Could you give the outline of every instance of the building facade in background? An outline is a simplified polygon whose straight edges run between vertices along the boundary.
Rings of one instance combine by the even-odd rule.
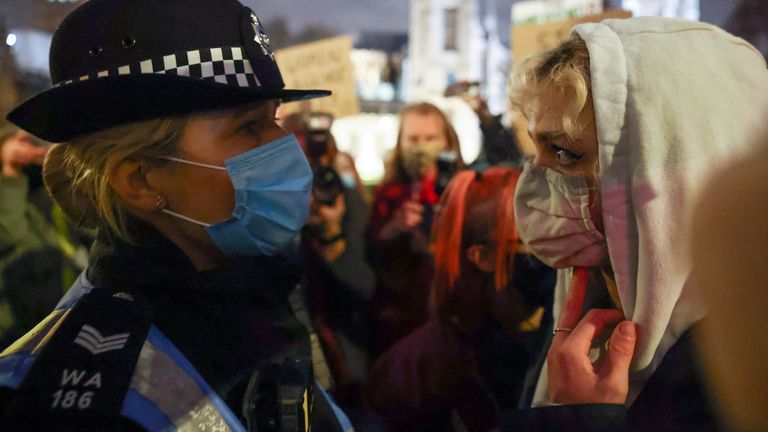
[[[506,106],[504,91],[509,60],[509,50],[502,44],[499,32],[499,18],[495,0],[411,0],[408,59],[406,63],[404,79],[406,83],[405,99],[410,100],[430,100],[443,94],[447,86],[458,81],[480,82],[481,92],[494,112],[502,112]]]
[[[584,16],[597,15],[604,11],[603,0],[527,0],[515,2],[512,6],[512,25],[540,24],[544,23],[571,19]]]
[[[693,20],[700,20],[700,7],[699,0],[612,0],[608,2],[611,7],[622,8],[632,12],[634,16],[659,16],[683,18]]]

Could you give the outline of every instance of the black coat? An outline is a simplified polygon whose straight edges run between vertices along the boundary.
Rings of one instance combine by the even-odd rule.
[[[294,315],[288,297],[295,288],[302,273],[295,262],[285,257],[257,257],[233,261],[227,267],[215,270],[198,272],[184,254],[172,243],[156,232],[151,232],[135,246],[106,235],[101,235],[94,246],[87,275],[95,286],[113,293],[124,292],[141,301],[149,313],[149,319],[186,357],[203,378],[245,424],[241,415],[246,387],[255,370],[265,364],[278,363],[287,358],[312,358],[308,330]],[[103,419],[99,420],[71,418],[63,422],[59,419],[48,421],[43,414],[36,419],[36,427],[60,430],[135,430],[123,419]],[[0,393],[0,413],[14,392]]]
[[[503,431],[609,431],[613,432],[632,431],[674,432],[679,431],[694,431],[701,432],[725,430],[714,408],[714,402],[707,390],[703,373],[693,340],[694,328],[686,332],[670,349],[633,404],[628,409],[621,405],[598,404],[550,406],[517,411],[506,415]]]

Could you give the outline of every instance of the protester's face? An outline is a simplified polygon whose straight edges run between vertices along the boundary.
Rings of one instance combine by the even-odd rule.
[[[223,167],[226,160],[287,135],[276,123],[274,118],[276,105],[270,102],[246,108],[210,113],[192,118],[185,129],[178,145],[179,157],[191,161]],[[168,209],[206,223],[216,223],[227,219],[231,216],[234,206],[235,195],[232,183],[227,172],[180,163],[175,165],[173,173],[174,187],[171,192],[166,194]],[[200,229],[194,225],[190,225],[189,229]]]
[[[424,155],[421,170],[423,174],[430,169],[434,167],[435,161],[440,152],[447,148],[448,142],[444,132],[445,128],[442,120],[440,116],[436,114],[422,114],[413,112],[405,115],[402,120],[400,141],[401,151],[405,157],[419,153]]]
[[[584,177],[590,189],[590,208],[592,220],[601,232],[603,230],[601,206],[597,174],[598,158],[598,144],[594,108],[590,96],[580,116],[580,122],[583,126],[578,136],[571,138],[564,131],[562,121],[567,100],[564,96],[551,94],[544,94],[535,102],[529,125],[529,133],[535,145],[536,155],[533,163],[566,174]]]

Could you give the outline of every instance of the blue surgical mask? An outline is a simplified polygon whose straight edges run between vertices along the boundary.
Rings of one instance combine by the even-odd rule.
[[[164,159],[206,168],[227,171],[235,189],[235,204],[232,217],[219,223],[208,224],[165,209],[161,211],[180,219],[203,226],[216,244],[227,256],[275,255],[285,248],[299,232],[308,216],[312,182],[312,171],[295,137],[289,135],[282,138],[236,156],[225,161],[225,167],[211,165],[169,157]]]
[[[341,182],[346,189],[352,189],[356,187],[357,185],[357,181],[355,175],[352,173],[342,173],[339,175]]]

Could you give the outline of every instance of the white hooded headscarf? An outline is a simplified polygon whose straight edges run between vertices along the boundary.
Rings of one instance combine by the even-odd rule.
[[[763,56],[747,42],[711,25],[683,20],[645,17],[577,25],[571,30],[585,41],[590,55],[592,90],[598,139],[603,218],[608,252],[625,316],[639,325],[627,404],[633,402],[672,345],[706,313],[696,289],[688,280],[691,266],[687,251],[689,227],[695,198],[713,168],[741,153],[747,142],[745,135],[768,92],[768,70]],[[572,269],[559,270],[554,303],[555,318],[560,315],[571,280]],[[540,375],[533,406],[548,405],[546,367]]]

